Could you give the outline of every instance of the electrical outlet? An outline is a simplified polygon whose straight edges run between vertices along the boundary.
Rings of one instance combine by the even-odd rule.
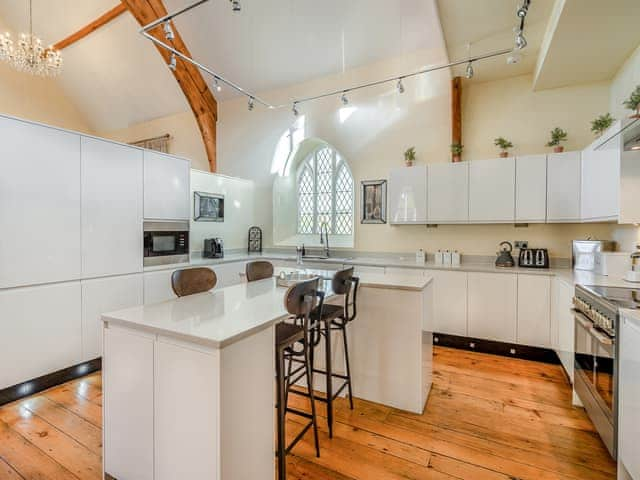
[[[514,242],[515,248],[521,249],[525,249],[528,248],[528,241],[521,241],[517,240]]]

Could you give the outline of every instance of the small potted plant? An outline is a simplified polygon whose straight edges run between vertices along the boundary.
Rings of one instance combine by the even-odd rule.
[[[640,85],[638,85],[631,94],[629,98],[622,103],[628,109],[634,111],[634,114],[629,117],[632,118],[640,118]]]
[[[561,142],[566,141],[567,137],[567,132],[558,127],[556,127],[550,132],[551,140],[545,145],[549,147],[554,147],[553,149],[554,153],[559,153],[563,152],[564,148],[560,143]]]
[[[415,147],[409,147],[404,153],[404,157],[406,166],[409,167],[413,166],[414,163],[416,158],[416,154]]]
[[[513,145],[511,141],[509,141],[502,137],[497,137],[499,138],[494,139],[494,145],[498,146],[501,150],[499,155],[502,159],[508,157],[509,153],[508,154],[508,149],[513,148]]]
[[[452,161],[455,162],[460,162],[461,160],[461,155],[464,147],[462,144],[458,143],[454,143],[450,145],[450,147],[452,155]]]
[[[612,125],[615,120],[609,113],[599,116],[591,122],[591,130],[596,136],[600,136]]]

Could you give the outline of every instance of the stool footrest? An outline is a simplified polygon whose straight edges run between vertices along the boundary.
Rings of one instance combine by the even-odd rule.
[[[337,399],[340,394],[349,384],[349,383],[346,379],[342,384],[332,396],[333,400]],[[290,388],[289,393],[296,394],[310,399],[310,395],[308,392]],[[315,400],[327,403],[328,399],[326,396],[320,396],[317,393],[313,395]]]

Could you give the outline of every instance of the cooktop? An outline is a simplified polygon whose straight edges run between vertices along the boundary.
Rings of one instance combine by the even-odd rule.
[[[612,304],[616,305],[619,308],[636,309],[640,309],[640,288],[613,287],[595,286],[585,286],[583,287]]]

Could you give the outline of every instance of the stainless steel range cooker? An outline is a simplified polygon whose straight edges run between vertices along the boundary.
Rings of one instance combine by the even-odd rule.
[[[614,459],[617,455],[618,391],[618,346],[620,339],[620,325],[619,308],[640,308],[640,289],[619,287],[584,286],[576,284],[574,300],[575,341],[574,388],[601,437]]]

